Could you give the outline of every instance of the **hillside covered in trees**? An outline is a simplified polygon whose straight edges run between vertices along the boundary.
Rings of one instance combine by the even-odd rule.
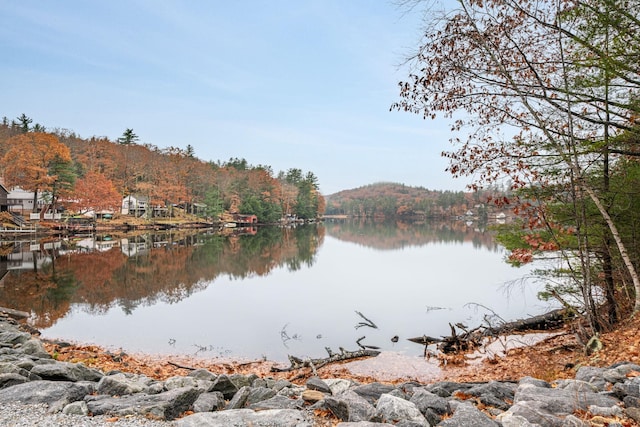
[[[152,206],[163,207],[169,216],[173,207],[178,205],[189,211],[215,220],[225,213],[256,214],[260,223],[273,223],[286,216],[302,219],[313,219],[324,211],[324,200],[318,190],[318,179],[313,173],[294,168],[276,173],[267,165],[249,165],[245,159],[233,158],[227,161],[206,161],[197,158],[191,146],[160,148],[151,144],[139,144],[139,139],[132,129],[126,129],[115,142],[103,137],[82,138],[71,131],[63,129],[48,130],[24,114],[14,120],[4,117],[0,126],[0,173],[6,187],[19,187],[28,191],[45,194],[51,209],[63,208],[71,212],[104,211],[119,212],[124,197],[134,194],[147,198]]]
[[[344,215],[356,217],[395,218],[449,218],[464,215],[469,209],[480,208],[473,213],[480,215],[487,214],[487,209],[493,209],[493,205],[486,202],[502,194],[499,190],[476,191],[472,193],[429,190],[423,187],[413,187],[397,183],[387,183],[383,182],[343,191],[326,196],[326,215]]]

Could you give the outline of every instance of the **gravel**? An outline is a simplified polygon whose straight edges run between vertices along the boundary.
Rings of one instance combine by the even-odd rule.
[[[15,403],[0,405],[0,426],[5,427],[175,427],[175,423],[171,421],[161,421],[151,420],[137,416],[116,417],[108,416],[98,416],[92,417],[77,415],[65,415],[61,413],[51,414],[47,413],[47,404],[32,404],[26,405]]]

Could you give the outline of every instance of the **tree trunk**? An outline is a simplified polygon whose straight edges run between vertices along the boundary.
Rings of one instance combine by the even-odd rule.
[[[611,233],[623,261],[632,280],[634,286],[635,292],[634,314],[640,312],[640,280],[633,264],[623,243],[616,226],[602,203],[592,189],[585,185],[582,186],[590,197],[603,217]]]
[[[32,211],[33,213],[37,213],[38,212],[37,199],[38,190],[36,187],[34,190],[33,203],[33,207]]]

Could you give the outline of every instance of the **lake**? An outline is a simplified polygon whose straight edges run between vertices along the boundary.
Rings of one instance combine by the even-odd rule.
[[[511,320],[547,312],[551,307],[536,298],[539,284],[521,280],[531,273],[530,267],[515,269],[504,262],[505,251],[495,243],[490,232],[478,230],[477,225],[462,222],[409,224],[405,223],[344,220],[288,228],[268,227],[225,230],[224,234],[210,232],[178,231],[145,234],[80,236],[39,241],[2,241],[0,261],[0,305],[32,313],[31,323],[42,331],[43,337],[97,345],[129,352],[286,361],[288,355],[303,357],[326,357],[325,348],[356,350],[359,343],[411,356],[422,354],[424,348],[406,340],[411,337],[450,335],[450,323],[461,322],[472,328],[488,320]]]

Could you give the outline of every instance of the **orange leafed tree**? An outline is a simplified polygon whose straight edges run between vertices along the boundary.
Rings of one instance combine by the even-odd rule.
[[[38,191],[51,191],[58,178],[56,174],[52,173],[52,167],[55,162],[71,162],[71,156],[68,147],[60,142],[57,137],[51,134],[39,132],[29,132],[14,136],[7,141],[10,148],[3,158],[3,162],[6,166],[4,171],[7,184],[11,186],[18,186],[26,190],[34,192],[34,208],[36,204]]]
[[[85,211],[92,209],[96,211],[107,210],[115,210],[121,203],[121,198],[112,181],[107,178],[104,174],[96,172],[88,172],[85,176],[77,181],[74,192],[78,210]]]

